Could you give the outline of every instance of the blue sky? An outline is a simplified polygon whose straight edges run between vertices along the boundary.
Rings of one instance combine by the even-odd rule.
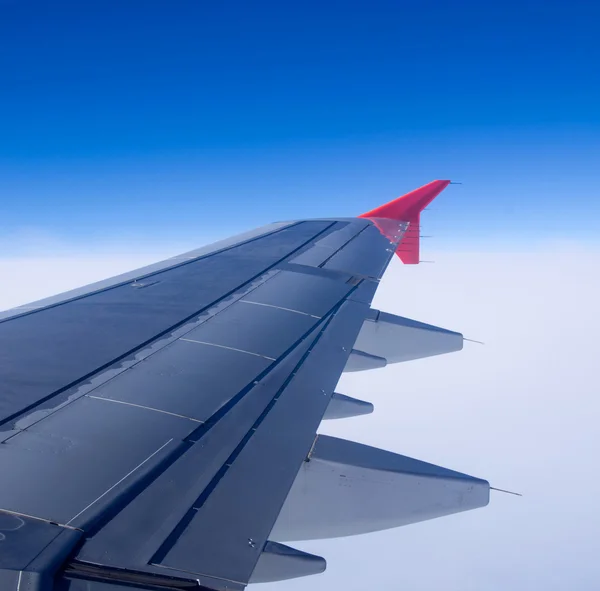
[[[465,185],[449,189],[424,221],[440,246],[450,241],[461,245],[524,244],[547,239],[590,240],[600,229],[600,200],[597,196],[600,155],[600,43],[596,38],[600,6],[590,1],[462,2],[225,2],[41,2],[1,0],[0,11],[0,232],[14,240],[38,232],[69,241],[178,242],[190,244],[278,219],[357,214],[437,177],[463,181]]]
[[[424,216],[424,233],[436,236],[424,244],[423,255],[439,264],[403,267],[394,259],[373,304],[380,309],[460,331],[486,346],[470,344],[460,353],[343,377],[338,391],[376,403],[373,415],[337,422],[321,430],[491,479],[494,486],[524,492],[523,499],[497,494],[486,509],[378,534],[307,544],[306,549],[328,558],[327,574],[273,587],[286,590],[389,587],[426,591],[597,589],[600,571],[596,557],[600,479],[589,467],[597,464],[597,351],[600,250],[600,78],[599,3],[592,0],[416,1],[315,2],[102,0],[52,1],[0,0],[0,276],[10,279],[0,294],[1,310],[128,270],[222,236],[280,219],[355,215],[435,178],[451,178],[465,184],[448,188]]]

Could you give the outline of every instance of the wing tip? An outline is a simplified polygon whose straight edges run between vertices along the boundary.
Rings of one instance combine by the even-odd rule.
[[[435,180],[393,200],[357,217],[366,218],[376,218],[374,217],[393,219],[400,221],[414,222],[421,211],[435,199],[451,182],[450,180]]]
[[[409,227],[401,241],[396,253],[404,264],[420,264],[420,213],[452,182],[448,180],[435,180],[393,200],[359,216],[361,218],[385,218],[409,223]]]

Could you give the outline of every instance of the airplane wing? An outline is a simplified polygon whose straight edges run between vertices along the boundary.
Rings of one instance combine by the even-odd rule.
[[[321,421],[369,413],[374,406],[333,391],[342,372],[379,368],[391,363],[462,349],[462,334],[372,309],[370,304],[386,267],[396,250],[407,263],[418,263],[418,236],[410,232],[422,208],[450,182],[437,180],[360,218],[310,220],[276,224],[103,281],[0,314],[0,589],[19,591],[109,591],[137,589],[243,589],[248,583],[279,580],[323,572],[325,559],[297,550],[281,542],[349,535],[407,524],[485,505],[489,496],[488,482],[397,454],[316,433]]]

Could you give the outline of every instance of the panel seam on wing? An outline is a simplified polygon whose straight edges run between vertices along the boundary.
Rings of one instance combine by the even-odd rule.
[[[215,347],[234,351],[254,356],[259,357],[272,361],[276,361],[275,358],[264,355],[254,352],[232,347],[214,343],[205,341],[201,341],[182,337],[178,340],[192,343],[201,344]]]
[[[110,398],[100,397],[87,394],[86,393],[85,397],[97,400],[121,404],[134,407],[148,410],[176,417],[181,418],[187,419],[196,423],[202,424],[204,421],[183,415],[147,406]]]
[[[258,302],[253,301],[244,299],[240,299],[239,302],[256,305],[262,306],[269,307],[303,315],[311,317],[317,319],[321,319],[322,317],[297,310],[289,308],[266,303]]]
[[[145,459],[105,491],[67,522],[68,525],[90,508],[130,476],[151,459],[175,439],[171,438],[163,444]]]

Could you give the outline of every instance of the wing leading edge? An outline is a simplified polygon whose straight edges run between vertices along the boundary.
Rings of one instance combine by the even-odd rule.
[[[364,533],[484,506],[489,500],[489,484],[484,480],[357,443],[316,435],[321,420],[369,413],[374,406],[333,391],[342,372],[363,370],[462,349],[462,334],[372,309],[371,300],[394,252],[407,262],[419,262],[409,233],[424,208],[449,182],[436,181],[358,218],[299,221],[274,225],[125,275],[10,311],[0,317],[0,472],[11,476],[0,481],[0,586],[4,589],[50,591],[141,589],[243,589],[248,583],[279,580],[323,572],[326,560],[281,543]]]

